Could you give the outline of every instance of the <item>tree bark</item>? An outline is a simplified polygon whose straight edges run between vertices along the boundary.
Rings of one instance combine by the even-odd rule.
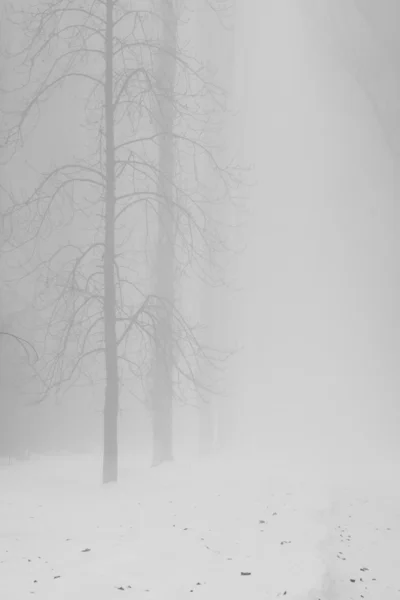
[[[119,396],[118,363],[116,329],[116,299],[115,272],[114,268],[115,260],[115,155],[114,128],[113,83],[113,0],[107,0],[105,56],[106,67],[105,72],[105,134],[106,156],[106,186],[105,209],[104,283],[104,313],[106,378],[104,420],[103,483],[117,481],[118,475],[118,414]]]

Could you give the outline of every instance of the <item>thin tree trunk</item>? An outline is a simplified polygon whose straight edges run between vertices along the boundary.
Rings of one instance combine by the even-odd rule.
[[[104,445],[103,468],[103,483],[117,481],[118,475],[118,414],[119,390],[116,327],[116,297],[114,264],[115,260],[115,154],[114,131],[113,82],[113,0],[107,0],[105,56],[106,63],[105,80],[105,121],[106,165],[105,230],[104,265],[104,312],[106,380],[104,418]]]
[[[175,159],[173,134],[174,120],[174,95],[176,64],[174,56],[176,52],[177,22],[173,0],[161,0],[159,6],[162,23],[162,43],[159,54],[156,74],[158,97],[158,112],[157,125],[160,133],[158,193],[162,199],[159,206],[158,221],[158,238],[155,271],[156,280],[155,291],[159,304],[155,337],[155,356],[153,390],[153,466],[173,459],[173,327],[174,283],[174,212],[173,207]]]
[[[217,70],[217,83],[223,87],[228,95],[231,95],[232,79],[233,34],[226,32],[212,10],[202,0],[198,0],[196,29],[197,37],[197,46],[201,61],[209,68]],[[211,286],[204,286],[200,310],[201,322],[206,325],[204,340],[206,346],[218,348],[224,338],[227,325],[223,308],[227,298],[221,289],[216,289]],[[224,430],[222,415],[222,398],[216,400],[214,394],[206,393],[206,398],[199,397],[199,450],[202,454],[211,452],[217,443],[221,445],[221,434]],[[212,122],[204,132],[203,138],[209,147],[217,146],[212,155],[218,159],[230,151],[229,147],[226,115],[217,113],[218,109],[212,103],[203,107],[213,115]],[[209,257],[209,273],[212,279],[218,275],[214,265],[219,269],[224,260],[212,246],[205,249]],[[205,159],[200,167],[203,171],[202,178],[210,191],[210,201],[215,186],[219,184]],[[229,207],[222,208],[211,203],[205,211],[210,220],[228,220]],[[209,386],[213,387],[214,371],[205,361],[199,365],[199,377]],[[231,8],[230,24],[234,22],[235,6],[233,1]]]
[[[211,399],[206,400],[208,401],[203,400],[200,405],[199,409],[200,413],[199,420],[199,450],[200,454],[205,455],[210,454],[213,449],[215,436],[214,435],[214,416],[212,410]]]
[[[211,18],[205,5],[197,0],[197,21],[196,25],[197,47],[201,62],[208,68],[219,61],[213,50],[215,39],[215,31],[211,24]],[[199,396],[198,445],[200,454],[206,455],[212,452],[214,444],[215,399],[211,393],[204,392]],[[213,348],[217,341],[216,333],[218,325],[215,313],[215,290],[206,285],[203,288],[200,309],[200,320],[206,326],[203,342]],[[208,164],[205,156],[198,168],[202,173],[201,179],[206,185],[212,195],[214,183],[214,175]],[[199,365],[199,377],[208,386],[212,386],[213,376],[212,368],[203,360]],[[203,138],[206,146],[212,147],[215,142],[215,133],[211,132],[208,125],[203,133]],[[209,269],[212,276],[212,264],[215,259],[213,248],[205,248],[205,253],[209,254]],[[208,97],[204,109],[213,114],[215,107]],[[215,208],[212,204],[204,209],[208,218],[212,218]]]

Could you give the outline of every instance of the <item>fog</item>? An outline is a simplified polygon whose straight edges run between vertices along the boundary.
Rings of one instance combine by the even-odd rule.
[[[255,28],[250,15],[245,16],[244,35],[247,57],[245,143],[256,164],[256,185],[252,191],[247,250],[243,258],[244,296],[244,364],[240,392],[240,419],[244,446],[262,452],[291,447],[295,456],[306,448],[323,460],[342,460],[367,461],[371,453],[394,455],[398,450],[398,241],[398,158],[391,151],[373,101],[342,59],[342,48],[334,48],[327,34],[318,30],[318,20],[299,3],[271,2]]]
[[[328,3],[270,1],[251,10],[239,2],[236,8],[234,39],[225,31],[225,57],[217,57],[218,43],[210,37],[220,80],[229,86],[231,112],[224,138],[230,146],[228,153],[246,170],[240,195],[245,198],[239,214],[221,218],[234,220],[233,259],[224,271],[229,285],[212,296],[208,317],[212,344],[234,351],[222,376],[222,387],[210,400],[214,451],[260,457],[274,453],[313,456],[327,467],[333,460],[360,461],[369,453],[397,456],[398,390],[398,163],[394,114],[398,85],[390,55],[385,76],[378,77],[374,88],[374,60],[382,62],[381,37],[392,44],[387,17],[383,16],[374,29],[371,11],[358,13],[355,7],[335,9]],[[80,82],[65,92],[55,92],[41,110],[40,118],[12,159],[6,156],[3,172],[5,207],[10,193],[29,196],[42,172],[93,150],[94,137],[79,124],[87,88]],[[56,446],[101,451],[104,371],[92,365],[100,381],[73,387],[32,407],[39,390],[31,378],[22,391],[22,420],[31,425],[16,425],[33,452]],[[42,276],[24,261],[30,248],[3,252],[3,322],[16,322],[14,334],[40,347],[46,315],[35,303]],[[123,372],[120,402],[120,448],[123,453],[148,456],[151,433],[151,410],[131,373]],[[176,456],[197,456],[199,406],[187,390],[174,409]],[[50,257],[62,240],[82,246],[92,237],[90,209],[49,236],[41,252]],[[148,286],[143,215],[129,217],[126,226],[136,233],[125,251],[125,262],[134,262],[145,290]],[[177,284],[176,300],[186,313],[199,320],[199,295],[203,286],[194,271]],[[3,59],[5,81],[17,79]],[[5,348],[21,354],[11,339],[2,339]],[[6,382],[7,398],[13,395],[12,381]],[[203,26],[218,27],[205,16]],[[7,115],[8,96],[2,97]],[[33,302],[35,315],[28,312]]]
[[[291,598],[298,600],[397,597],[400,548],[399,489],[396,476],[399,463],[399,257],[400,51],[397,1],[341,0],[90,0],[11,0],[0,7],[0,425],[0,598],[20,600],[33,593],[40,599],[112,600],[122,594],[150,600]]]

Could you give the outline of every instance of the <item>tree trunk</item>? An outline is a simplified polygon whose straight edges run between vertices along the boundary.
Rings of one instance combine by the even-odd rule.
[[[213,449],[215,436],[214,433],[214,417],[210,400],[206,401],[203,400],[199,407],[200,412],[199,419],[199,451],[201,455],[209,455]]]
[[[115,154],[114,131],[113,82],[113,0],[107,0],[105,55],[106,66],[105,77],[105,123],[106,167],[105,228],[104,269],[104,312],[105,346],[106,383],[105,392],[104,429],[103,483],[117,481],[118,475],[118,414],[119,392],[117,346],[116,329],[116,296],[114,264],[115,260]]]
[[[176,66],[174,57],[176,53],[177,21],[173,0],[160,0],[159,11],[162,23],[162,40],[158,58],[156,77],[158,106],[157,115],[157,127],[160,134],[158,192],[160,199],[158,218],[158,237],[155,270],[155,291],[158,301],[157,323],[155,330],[155,357],[152,401],[153,419],[153,466],[173,459],[173,384],[172,380],[173,362],[173,318],[174,296],[174,213],[173,204],[174,160],[175,156],[173,135],[174,119],[174,93]]]
[[[212,9],[201,0],[197,1],[197,20],[196,24],[197,50],[201,61],[208,70],[216,72],[215,80],[230,97],[232,88],[233,40],[233,32],[226,32]],[[205,346],[216,348],[224,344],[227,330],[231,325],[226,321],[224,306],[229,299],[223,289],[205,285],[202,291],[200,314],[201,321],[206,327],[203,339]],[[222,444],[221,434],[224,430],[224,408],[221,404],[222,398],[216,398],[215,394],[206,393],[205,398],[199,396],[199,451],[203,454],[212,451],[216,443]],[[209,101],[209,105],[203,107],[212,117],[204,132],[203,138],[207,147],[215,147],[213,155],[218,161],[230,152],[226,114],[221,113],[219,108]],[[225,261],[219,250],[211,246],[204,249],[209,258],[208,268],[211,279],[218,279],[220,270]],[[202,178],[209,191],[209,198],[212,202],[214,189],[218,186],[218,177],[204,158],[199,168],[203,171]],[[222,222],[227,221],[230,217],[228,205],[222,207],[211,203],[203,209],[210,221],[214,220]],[[212,388],[215,383],[215,374],[211,366],[204,362],[199,365],[199,379]],[[233,1],[230,11],[229,24],[234,26],[235,4]],[[222,20],[226,18],[222,9]]]

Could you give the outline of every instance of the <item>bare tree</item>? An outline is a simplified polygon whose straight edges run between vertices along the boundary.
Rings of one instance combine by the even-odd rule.
[[[155,294],[158,299],[158,316],[156,325],[155,338],[152,403],[153,437],[153,465],[156,466],[162,462],[173,458],[173,344],[174,270],[174,216],[175,210],[173,205],[174,193],[175,160],[174,137],[174,98],[176,71],[177,39],[177,9],[175,0],[162,0],[157,3],[161,25],[161,45],[158,53],[155,78],[157,89],[156,127],[160,136],[159,156],[158,192],[163,201],[158,208],[158,236],[155,263]]]
[[[47,313],[48,325],[44,341],[43,379],[46,383],[46,392],[63,389],[87,376],[91,381],[102,374],[102,367],[96,364],[101,356],[105,369],[104,439],[103,478],[104,483],[116,480],[118,471],[117,430],[119,403],[119,360],[138,376],[141,372],[129,343],[131,332],[146,329],[146,311],[150,305],[147,294],[131,276],[130,253],[125,251],[134,221],[126,214],[148,201],[152,194],[148,185],[132,185],[132,180],[139,172],[150,181],[154,176],[154,163],[141,161],[137,149],[149,141],[136,133],[144,99],[153,93],[147,68],[151,65],[153,47],[142,31],[150,10],[138,11],[122,2],[103,1],[85,2],[61,0],[33,4],[9,16],[12,23],[24,33],[23,47],[14,49],[9,58],[18,69],[19,85],[11,90],[13,101],[19,103],[18,110],[8,110],[9,119],[14,118],[14,125],[6,131],[5,140],[15,152],[22,147],[39,114],[41,106],[61,89],[71,96],[77,92],[81,97],[78,114],[70,115],[74,133],[84,125],[86,147],[64,163],[55,165],[38,176],[23,201],[15,198],[9,215],[18,226],[12,242],[21,254],[25,248],[31,257],[24,264],[25,271],[35,283],[39,308]]]
[[[226,90],[202,59],[192,38],[195,33],[198,3],[179,0],[157,2],[161,41],[156,70],[157,106],[154,112],[157,130],[160,135],[158,192],[163,199],[158,212],[158,238],[154,266],[155,292],[158,302],[154,355],[152,401],[153,431],[153,465],[173,458],[173,405],[176,398],[187,404],[190,393],[188,382],[197,394],[203,395],[211,390],[212,384],[204,377],[199,368],[200,363],[214,371],[221,356],[209,340],[202,340],[189,325],[191,318],[184,303],[180,312],[177,301],[178,289],[183,273],[187,275],[191,286],[196,285],[196,279],[208,277],[209,252],[215,253],[223,248],[223,238],[210,215],[209,207],[228,204],[235,181],[233,172],[224,164],[214,139],[206,134],[207,125],[214,115],[218,119],[225,111]],[[206,40],[210,32],[208,25],[202,34]],[[194,352],[194,361],[188,361],[188,355]],[[186,338],[186,352],[181,346]],[[212,198],[209,192],[211,186],[213,190]],[[183,370],[178,366],[184,361]]]
[[[234,40],[236,5],[235,1],[221,4],[198,0],[196,8],[196,29],[197,51],[209,78],[214,78],[224,91],[225,99],[224,107],[217,111],[206,98],[204,108],[209,117],[204,127],[203,136],[221,164],[229,164],[234,157],[234,149],[232,144],[233,114],[233,92]],[[231,242],[231,230],[237,208],[232,197],[223,203],[214,201],[216,182],[216,173],[209,169],[209,164],[203,161],[202,167],[203,173],[202,177],[210,202],[207,211],[209,226],[214,232],[214,239],[223,240],[223,244],[209,244],[205,251],[207,259],[207,277],[204,282],[201,297],[200,317],[203,327],[202,344],[216,348],[226,345],[226,330],[234,325],[229,320],[227,306],[230,300],[228,265],[234,246]],[[199,445],[201,453],[208,453],[223,435],[225,416],[222,409],[224,390],[219,381],[221,374],[205,362],[200,362],[198,375],[201,381],[207,382],[207,386],[211,392],[199,394]]]
[[[202,142],[200,122],[204,118],[197,99],[208,94],[217,104],[223,93],[214,82],[206,80],[200,64],[175,43],[177,20],[171,4],[146,2],[138,9],[134,2],[112,1],[45,0],[33,3],[9,17],[19,34],[8,56],[15,72],[16,84],[4,91],[9,97],[7,119],[11,124],[3,135],[11,151],[11,166],[29,144],[43,144],[39,136],[34,137],[35,125],[43,119],[40,108],[68,97],[74,109],[67,105],[64,114],[76,139],[71,150],[45,169],[41,160],[31,166],[30,190],[9,189],[11,207],[7,214],[13,235],[9,244],[19,257],[19,268],[34,289],[37,306],[49,322],[43,340],[41,379],[45,382],[45,392],[61,392],[83,380],[91,382],[105,378],[103,482],[116,481],[118,470],[117,432],[120,386],[129,374],[142,383],[155,346],[157,350],[152,392],[155,411],[155,463],[172,456],[171,372],[186,385],[196,386],[195,363],[208,352],[198,343],[195,330],[182,311],[173,306],[173,269],[204,269],[204,242],[208,234],[203,202],[208,201],[197,185],[196,163],[205,156],[219,176],[220,198],[229,195],[233,174],[219,166],[211,150]],[[157,286],[151,290],[148,273],[148,259],[156,238]],[[179,394],[179,382],[175,381],[174,395]]]

